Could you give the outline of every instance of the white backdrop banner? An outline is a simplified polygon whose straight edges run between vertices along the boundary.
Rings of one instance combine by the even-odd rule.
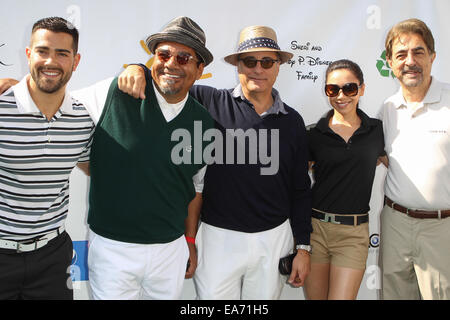
[[[2,0],[0,15],[0,78],[9,77],[20,79],[29,71],[24,51],[29,42],[32,24],[39,19],[50,16],[61,16],[75,24],[80,32],[79,51],[81,55],[81,61],[69,84],[69,89],[78,89],[92,84],[107,77],[118,75],[127,63],[138,62],[149,64],[152,57],[143,43],[147,36],[158,31],[168,22],[174,18],[182,15],[191,17],[206,31],[207,46],[216,58],[205,70],[204,77],[197,83],[224,88],[234,87],[238,81],[235,68],[222,60],[224,56],[235,51],[240,30],[248,25],[268,25],[276,30],[280,49],[294,53],[293,59],[281,66],[276,87],[286,103],[297,110],[303,117],[307,125],[315,123],[330,107],[323,91],[325,68],[334,60],[345,58],[358,62],[364,72],[366,87],[365,94],[360,103],[360,107],[371,116],[376,116],[385,98],[398,90],[398,83],[394,78],[384,57],[384,39],[389,29],[397,22],[412,17],[424,20],[435,36],[437,57],[434,63],[432,74],[442,81],[450,82],[450,60],[443,57],[450,56],[450,44],[448,40],[450,0],[339,0],[302,0],[252,1],[232,0],[222,1],[200,0],[181,1],[145,0],[116,1],[106,0],[28,0],[8,1]],[[66,226],[74,242],[74,254],[72,272],[76,299],[89,299],[88,273],[86,268],[87,246],[87,232],[86,217],[89,179],[76,169],[71,176],[70,211]],[[376,174],[370,206],[370,248],[366,272],[361,287],[358,299],[377,299],[380,286],[380,271],[378,267],[379,217],[382,205],[385,170],[379,165]],[[303,291],[286,285],[281,299],[304,299]],[[195,299],[195,291],[192,280],[186,280],[183,299]]]

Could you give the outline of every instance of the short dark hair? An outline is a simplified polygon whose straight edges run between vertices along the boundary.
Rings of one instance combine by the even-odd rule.
[[[412,33],[420,35],[425,43],[430,54],[435,53],[435,45],[433,36],[431,31],[425,23],[418,19],[412,18],[400,22],[393,26],[388,33],[385,41],[386,57],[391,60],[392,56],[392,50],[394,41],[402,34],[407,33]]]
[[[75,26],[71,23],[64,19],[60,17],[49,17],[38,20],[33,26],[32,31],[32,35],[39,29],[43,29],[51,31],[57,33],[66,33],[72,36],[73,40],[73,50],[75,55],[78,51],[78,47],[79,33]]]
[[[337,60],[331,63],[328,67],[326,71],[326,80],[331,72],[341,69],[346,69],[352,72],[358,80],[360,85],[364,84],[364,78],[363,73],[359,65],[352,61],[347,59],[340,59],[342,60]]]

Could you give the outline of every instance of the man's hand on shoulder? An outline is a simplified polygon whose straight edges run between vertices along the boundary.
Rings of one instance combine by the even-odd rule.
[[[129,65],[120,75],[118,79],[118,86],[120,90],[136,98],[145,99],[145,89],[146,85],[145,72],[139,65]]]

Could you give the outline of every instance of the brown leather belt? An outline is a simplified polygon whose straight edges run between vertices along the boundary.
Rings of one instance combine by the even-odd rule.
[[[423,210],[419,210],[409,209],[402,206],[392,201],[392,200],[385,196],[385,204],[392,208],[409,216],[414,218],[425,219],[440,219],[450,217],[450,210],[427,211]]]

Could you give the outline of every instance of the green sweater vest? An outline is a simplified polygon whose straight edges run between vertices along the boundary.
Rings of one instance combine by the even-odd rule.
[[[145,244],[170,242],[181,236],[185,229],[184,221],[187,216],[188,205],[195,195],[192,178],[204,165],[203,160],[194,162],[194,121],[201,121],[203,132],[214,126],[213,121],[206,109],[190,96],[182,110],[170,123],[166,121],[158,104],[152,85],[147,85],[146,100],[135,99],[119,90],[116,77],[110,86],[103,112],[95,130],[90,159],[91,181],[90,185],[88,223],[91,229],[96,233],[107,238],[124,242]],[[171,151],[180,141],[171,141],[172,131],[180,128],[188,130],[192,141],[192,150],[189,154],[191,164],[174,164],[171,158]],[[200,143],[202,151],[205,145],[202,139]]]

